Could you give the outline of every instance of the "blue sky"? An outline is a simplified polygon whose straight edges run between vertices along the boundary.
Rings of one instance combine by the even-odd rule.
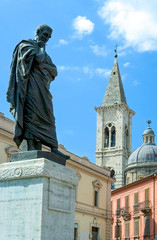
[[[47,51],[58,68],[58,76],[51,86],[51,92],[53,96],[54,111],[56,119],[56,126],[59,143],[63,144],[68,150],[80,156],[86,156],[95,163],[96,136],[96,113],[94,109],[95,106],[101,106],[111,71],[114,61],[114,50],[116,43],[118,46],[118,61],[128,106],[137,113],[133,118],[132,139],[132,151],[142,144],[142,133],[146,128],[148,119],[152,120],[151,126],[157,135],[157,18],[156,14],[157,4],[157,0],[112,0],[108,1],[98,0],[65,0],[67,1],[59,0],[55,1],[47,0],[0,0],[0,30],[1,34],[0,43],[1,47],[0,70],[1,81],[0,104],[0,112],[4,113],[6,117],[13,119],[9,111],[9,105],[6,101],[6,94],[9,76],[9,70],[12,57],[12,53],[16,44],[23,39],[34,38],[35,30],[39,24],[49,24],[53,29],[52,37],[47,44]]]

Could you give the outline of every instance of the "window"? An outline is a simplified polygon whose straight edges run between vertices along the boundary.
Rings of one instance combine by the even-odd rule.
[[[97,207],[98,207],[98,194],[99,192],[98,191],[94,191],[94,206]]]
[[[125,196],[125,212],[128,213],[129,211],[129,196]]]
[[[150,216],[148,215],[149,216],[145,216],[145,226],[144,233],[144,237],[150,237]]]
[[[78,225],[79,224],[75,223],[74,228],[74,240],[77,240],[78,238]]]
[[[129,143],[129,136],[128,138],[129,135],[128,128],[129,127],[125,126],[125,145],[126,149],[128,149]]]
[[[95,227],[92,227],[92,240],[98,240],[99,238],[99,228]]]
[[[120,215],[120,199],[121,198],[117,199],[117,217],[121,216]]]
[[[139,236],[139,216],[138,218],[134,218],[134,238]]]
[[[127,177],[127,184],[131,183],[130,182],[130,177]]]
[[[116,129],[114,125],[110,123],[108,123],[104,130],[104,145],[105,149],[107,147],[115,147],[116,145]]]
[[[129,239],[129,234],[130,236],[129,231],[129,221],[125,221],[125,239]]]
[[[111,147],[114,147],[116,143],[116,133],[114,125],[111,130]]]
[[[116,239],[120,239],[121,235],[121,222],[119,221],[117,221],[115,227],[115,237]]]
[[[109,130],[107,126],[105,129],[105,136],[104,143],[104,147],[109,147]]]
[[[99,180],[95,180],[92,182],[93,186],[93,205],[96,207],[98,207],[99,203],[99,198],[100,190],[103,185],[102,184]]]
[[[138,212],[138,192],[137,192],[135,193],[134,194],[134,212]]]
[[[148,137],[146,137],[146,143],[148,143]]]

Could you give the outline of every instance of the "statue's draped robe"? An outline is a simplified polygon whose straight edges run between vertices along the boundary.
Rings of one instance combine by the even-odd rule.
[[[50,82],[54,80],[55,76],[57,75],[57,71],[56,67],[52,62],[50,57],[46,53],[42,57],[37,59],[37,55],[35,55],[39,53],[39,48],[38,43],[34,40],[22,40],[16,47],[13,54],[13,58],[11,66],[9,85],[7,95],[7,101],[11,103],[11,111],[15,119],[14,141],[16,142],[17,146],[19,146],[24,138],[34,138],[41,141],[42,143],[51,147],[57,148],[58,144],[56,136],[55,119],[53,113],[52,96],[49,90]]]

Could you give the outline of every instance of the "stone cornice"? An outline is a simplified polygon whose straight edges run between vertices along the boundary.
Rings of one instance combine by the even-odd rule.
[[[98,208],[91,205],[85,204],[83,204],[79,205],[81,204],[77,201],[76,200],[75,207],[75,211],[88,214],[104,218],[110,219],[111,217],[111,211],[110,211],[107,209]]]
[[[1,119],[5,119],[5,121],[9,122],[13,124],[14,124],[14,121],[4,116],[4,113],[0,112],[0,117]]]
[[[102,151],[96,151],[96,153],[97,155],[102,154],[106,155],[104,156],[110,156],[108,157],[112,156],[121,155],[123,152],[123,155],[127,156],[126,155],[129,157],[130,155],[130,153],[129,153],[123,149],[118,149],[116,148],[107,150],[106,148]]]
[[[0,164],[0,181],[5,181],[7,180],[33,178],[42,177],[46,177],[50,178],[52,177],[55,179],[60,180],[64,182],[69,183],[74,182],[72,183],[76,186],[78,182],[78,178],[74,170],[71,169],[56,163],[43,158],[39,158],[41,159],[35,159],[22,161],[16,162],[6,163]]]
[[[95,174],[93,175],[98,175],[104,179],[109,180],[111,181],[109,182],[112,182],[112,178],[110,178],[110,171],[107,167],[103,168],[94,164],[93,164],[89,162],[88,161],[86,165],[81,163],[81,162],[76,161],[72,159],[68,159],[66,162],[77,167],[81,169],[83,169],[88,172],[93,173]]]
[[[148,162],[138,162],[130,164],[127,166],[126,165],[125,172],[126,172],[134,168],[144,168],[153,167],[157,167],[157,162],[156,161],[152,162],[154,161],[150,161]]]
[[[78,212],[89,214],[93,216],[93,215],[99,217],[107,219],[111,219],[111,217],[110,217],[104,213],[100,212],[102,213],[99,213],[95,211],[85,209],[77,207],[75,207],[75,211]]]
[[[115,108],[113,109],[121,108],[125,109],[128,113],[129,111],[129,115],[130,113],[133,117],[135,114],[135,112],[129,108],[127,104],[123,103],[121,104],[116,104],[109,106],[102,106],[93,108],[96,110],[96,111],[110,109]]]

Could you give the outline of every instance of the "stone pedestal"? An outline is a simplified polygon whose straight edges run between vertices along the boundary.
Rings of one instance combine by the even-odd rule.
[[[25,161],[20,161],[9,163],[0,164],[0,239],[3,240],[73,240],[74,219],[75,207],[75,189],[78,181],[77,176],[73,170],[69,168],[43,158],[34,159]]]

